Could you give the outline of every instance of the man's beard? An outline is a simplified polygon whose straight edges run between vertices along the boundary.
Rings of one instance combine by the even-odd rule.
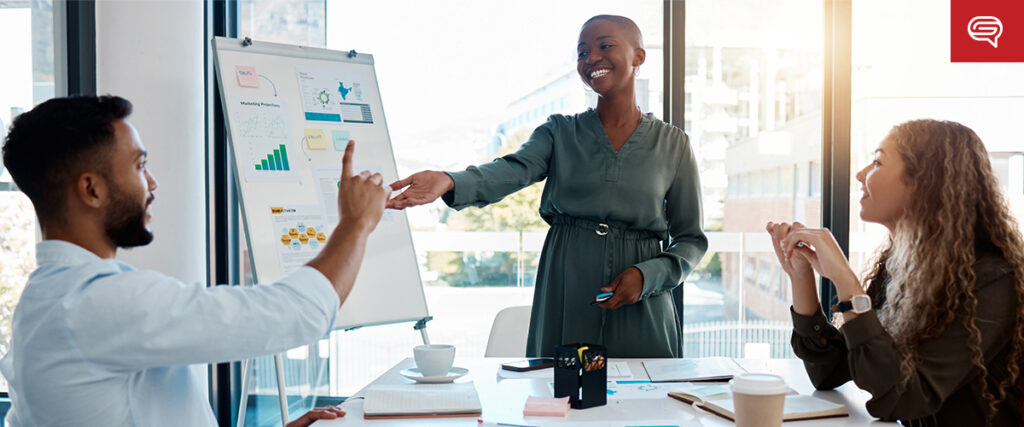
[[[112,183],[111,190],[112,201],[108,208],[105,229],[106,234],[119,248],[128,248],[146,245],[153,241],[153,234],[146,226],[146,208],[154,199],[152,193],[145,204],[141,205],[132,197],[115,184]]]

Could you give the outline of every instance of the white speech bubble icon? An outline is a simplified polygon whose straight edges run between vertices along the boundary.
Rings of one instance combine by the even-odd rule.
[[[1003,26],[1001,22],[997,17],[991,16],[976,16],[970,20],[967,30],[970,37],[975,40],[980,41],[988,41],[993,47],[998,48],[998,39],[1001,35],[1003,31]]]

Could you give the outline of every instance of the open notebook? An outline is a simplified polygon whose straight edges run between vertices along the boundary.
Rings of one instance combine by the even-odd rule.
[[[668,359],[643,361],[643,365],[652,382],[701,381],[718,381],[729,380],[734,376],[747,372],[731,358],[719,357],[703,358]]]
[[[848,416],[849,414],[845,406],[807,395],[789,394],[785,397],[785,403],[783,415],[783,421],[788,421],[835,417]],[[667,393],[670,397],[691,404],[695,407],[724,417],[730,420],[735,420],[735,407],[730,393],[724,393],[723,389],[727,390],[728,386],[711,386],[687,391],[675,391]]]
[[[462,416],[480,416],[482,407],[473,382],[468,383],[381,385],[368,388],[365,394],[364,411],[364,419],[424,417],[443,416],[447,417]]]

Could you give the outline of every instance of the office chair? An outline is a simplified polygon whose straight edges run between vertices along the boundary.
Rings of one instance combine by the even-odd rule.
[[[525,356],[526,345],[531,312],[531,306],[512,306],[500,310],[495,317],[490,332],[484,357],[520,357]]]

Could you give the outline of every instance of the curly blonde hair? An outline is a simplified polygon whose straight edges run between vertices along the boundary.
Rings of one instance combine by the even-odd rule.
[[[955,122],[931,120],[915,120],[896,125],[889,133],[905,166],[905,180],[911,192],[906,207],[887,243],[881,249],[864,283],[885,301],[877,313],[901,355],[900,367],[904,383],[910,379],[917,363],[916,350],[923,342],[940,334],[962,313],[964,325],[969,333],[968,346],[972,354],[972,363],[981,373],[979,380],[983,396],[989,403],[988,422],[995,416],[997,405],[1005,399],[1009,388],[1022,385],[1020,372],[1024,350],[1024,243],[1017,224],[1001,192],[982,141],[970,128]],[[1013,271],[1016,305],[1007,377],[998,384],[996,396],[989,391],[989,374],[985,366],[981,346],[981,333],[977,325],[976,270],[976,245],[963,243],[987,241],[999,250]]]

